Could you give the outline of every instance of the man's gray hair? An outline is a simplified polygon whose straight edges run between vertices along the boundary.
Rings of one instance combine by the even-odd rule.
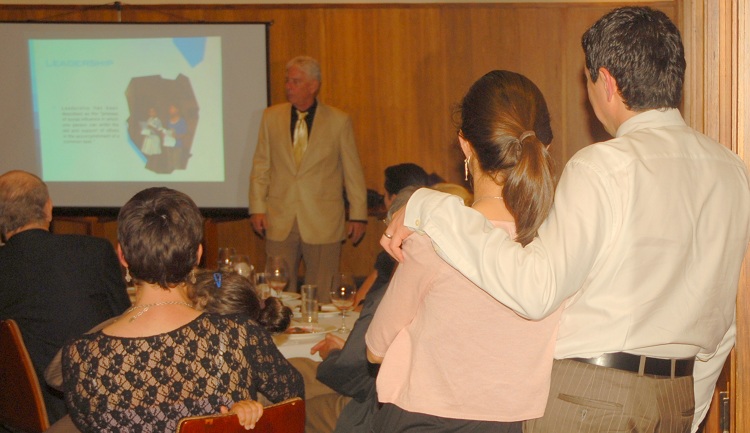
[[[46,184],[38,177],[30,173],[17,170],[6,173],[0,177],[0,234],[4,235],[10,233],[31,223],[45,222],[47,217],[45,209],[49,196]]]
[[[321,70],[318,61],[311,57],[307,56],[297,56],[290,60],[286,65],[286,71],[293,67],[297,67],[310,77],[316,80],[320,83],[322,83],[321,78]]]

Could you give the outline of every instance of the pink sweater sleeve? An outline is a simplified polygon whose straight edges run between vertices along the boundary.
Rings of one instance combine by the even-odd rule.
[[[365,339],[368,349],[377,356],[384,357],[388,348],[399,333],[403,329],[414,319],[421,301],[431,286],[435,275],[425,259],[432,253],[432,244],[429,237],[416,234],[406,239],[403,244],[404,260],[398,265],[387,290],[375,314],[366,334]]]

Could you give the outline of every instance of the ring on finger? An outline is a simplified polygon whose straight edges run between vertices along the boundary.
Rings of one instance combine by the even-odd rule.
[[[385,232],[384,231],[383,236],[384,236],[389,239],[392,239],[392,235],[389,234]]]

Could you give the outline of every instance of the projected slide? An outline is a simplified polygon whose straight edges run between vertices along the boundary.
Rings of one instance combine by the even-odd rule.
[[[263,110],[269,105],[268,23],[55,23],[0,22],[0,52],[6,61],[0,62],[0,127],[5,143],[0,156],[0,173],[20,168],[40,176],[47,184],[56,209],[83,215],[110,214],[143,188],[165,186],[185,192],[202,208],[217,214],[243,216],[247,215],[250,171]]]
[[[70,39],[32,39],[28,42],[36,140],[44,180],[54,182],[224,182],[225,178],[222,84],[222,50],[220,37],[178,37],[174,38]]]

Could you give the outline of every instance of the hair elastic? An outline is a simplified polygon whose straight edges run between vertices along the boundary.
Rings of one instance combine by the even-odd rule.
[[[222,282],[222,276],[220,272],[216,272],[213,274],[213,278],[215,282],[217,288],[221,288]]]
[[[535,136],[535,132],[531,130],[530,130],[522,132],[519,137],[519,141],[522,142],[527,138],[531,136]]]

